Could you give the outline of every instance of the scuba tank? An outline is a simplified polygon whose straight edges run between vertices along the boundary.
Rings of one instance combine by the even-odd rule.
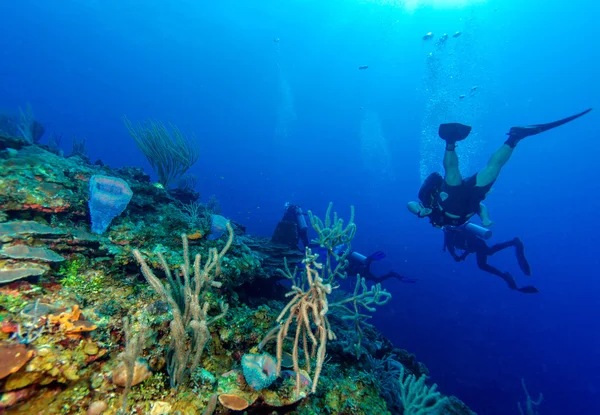
[[[365,265],[367,262],[367,257],[355,251],[352,251],[348,258],[349,262],[355,264]]]
[[[465,231],[480,238],[480,239],[487,240],[491,238],[492,234],[491,230],[473,223],[472,222],[468,222],[460,226],[445,226],[450,230],[461,231]]]
[[[473,223],[469,222],[463,225],[463,229],[470,233],[475,235],[480,238],[484,240],[488,240],[492,235],[492,231],[488,229]]]
[[[295,221],[298,229],[298,233],[301,234],[304,229],[305,231],[308,227],[304,214],[302,210],[299,206],[294,206],[295,210]]]

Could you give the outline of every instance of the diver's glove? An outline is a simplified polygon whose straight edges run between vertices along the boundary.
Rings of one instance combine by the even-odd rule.
[[[431,208],[428,208],[422,207],[420,211],[417,214],[419,218],[423,218],[430,215],[433,211]]]

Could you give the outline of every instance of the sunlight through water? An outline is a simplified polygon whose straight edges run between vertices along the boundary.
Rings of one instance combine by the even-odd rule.
[[[488,0],[365,0],[366,3],[374,3],[379,5],[383,5],[396,7],[400,7],[408,11],[412,11],[424,7],[436,9],[462,8],[477,4],[486,3]]]

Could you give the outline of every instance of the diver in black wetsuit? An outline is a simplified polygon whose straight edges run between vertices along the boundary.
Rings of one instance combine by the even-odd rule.
[[[503,279],[508,284],[509,288],[524,293],[538,293],[537,287],[529,286],[518,288],[514,279],[510,273],[501,271],[494,267],[488,264],[488,257],[500,251],[510,247],[515,247],[519,266],[525,275],[531,276],[531,269],[527,260],[524,254],[524,247],[521,240],[517,238],[490,246],[488,246],[486,242],[467,230],[463,227],[456,227],[448,226],[444,228],[444,245],[443,250],[448,251],[455,261],[460,262],[465,260],[467,256],[474,253],[476,256],[478,267],[482,270],[497,276]],[[457,254],[456,250],[463,250],[462,254]]]
[[[353,250],[347,257],[348,265],[345,272],[349,275],[359,275],[369,281],[376,283],[381,283],[386,280],[391,278],[395,278],[399,281],[405,283],[415,283],[416,279],[407,278],[394,271],[390,271],[384,275],[378,276],[372,273],[370,268],[373,261],[377,261],[385,258],[385,254],[380,251],[375,252],[367,257]]]
[[[278,223],[271,239],[274,243],[283,244],[300,249],[298,244],[301,240],[303,246],[302,250],[310,247],[316,254],[323,249],[317,244],[313,244],[309,243],[308,232],[308,227],[304,213],[300,206],[286,203],[284,209],[284,213],[282,219]],[[372,273],[370,268],[373,261],[377,261],[385,258],[385,254],[380,251],[374,253],[368,256],[365,256],[353,250],[347,257],[348,263],[347,271],[348,275],[359,275],[369,281],[380,283],[391,278],[395,278],[401,282],[408,283],[415,283],[416,279],[405,278],[395,271],[391,271],[381,276],[377,276]],[[346,246],[342,245],[336,248],[341,256],[342,251]]]
[[[277,226],[272,237],[272,241],[276,243],[297,247],[300,240],[302,242],[303,246],[302,250],[309,246],[308,231],[308,226],[306,220],[306,213],[303,212],[300,206],[286,203],[284,209],[284,214]]]
[[[501,170],[510,158],[517,144],[524,138],[541,133],[569,122],[588,113],[590,109],[580,113],[552,123],[520,127],[512,127],[508,133],[508,137],[503,146],[492,155],[486,167],[474,175],[464,179],[459,171],[458,160],[455,150],[457,142],[466,139],[472,128],[459,123],[443,124],[439,126],[439,135],[447,143],[443,162],[445,171],[443,181],[438,173],[434,173],[425,181],[424,187],[427,183],[428,189],[421,188],[419,195],[421,202],[408,202],[408,210],[420,218],[429,217],[432,224],[437,227],[449,226],[459,226],[465,223],[477,213],[481,218],[484,227],[492,225],[487,209],[482,202],[490,191]],[[426,193],[425,197],[421,197],[421,193]]]

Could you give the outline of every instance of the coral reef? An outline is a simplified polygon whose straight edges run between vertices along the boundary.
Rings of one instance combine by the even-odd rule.
[[[66,158],[28,140],[0,135],[0,377],[0,413],[5,414],[227,414],[240,409],[249,414],[402,414],[405,403],[401,380],[410,379],[411,385],[425,386],[426,369],[412,354],[396,348],[375,328],[365,322],[374,306],[384,306],[390,296],[379,286],[367,287],[365,281],[358,279],[354,293],[333,298],[337,278],[345,278],[345,254],[329,249],[322,259],[247,233],[243,226],[232,221],[211,231],[216,208],[199,203],[188,189],[169,190],[152,182],[140,169],[90,165],[81,157]],[[107,176],[126,183],[133,196],[124,210],[101,235],[90,232],[89,189],[92,176]],[[347,227],[329,212],[324,222],[310,214],[323,246],[349,243],[357,230],[351,219]],[[436,395],[440,414],[472,414],[460,400]],[[304,260],[305,275],[277,271]],[[425,399],[423,413],[436,406]]]

